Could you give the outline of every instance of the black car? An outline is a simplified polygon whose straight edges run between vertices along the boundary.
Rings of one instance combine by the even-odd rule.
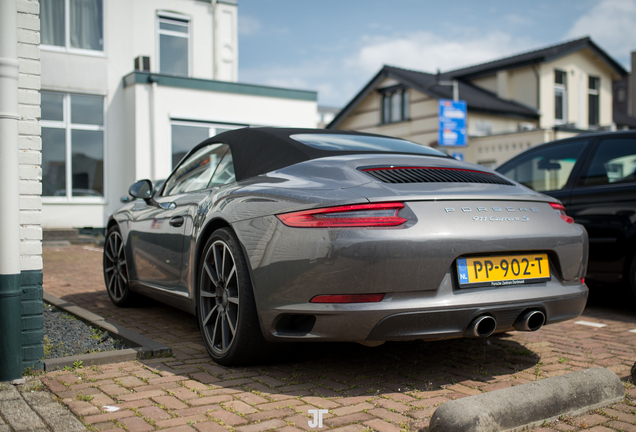
[[[631,289],[632,294],[636,296],[636,131],[626,131],[586,134],[545,144],[531,149],[513,158],[496,169],[500,173],[534,190],[558,198],[565,205],[567,214],[587,229],[590,241],[589,262],[586,278],[589,282],[606,283],[626,282]]]

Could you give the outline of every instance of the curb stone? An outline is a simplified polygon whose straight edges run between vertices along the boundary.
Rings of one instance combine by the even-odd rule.
[[[58,368],[70,367],[79,362],[84,366],[114,363],[147,358],[168,356],[172,355],[172,349],[167,346],[132,331],[116,323],[110,322],[103,317],[51,295],[43,292],[43,301],[77,317],[88,324],[107,332],[113,337],[124,341],[134,347],[129,349],[110,351],[43,360],[44,369],[48,371]]]
[[[574,416],[623,401],[625,392],[622,381],[616,374],[605,368],[592,368],[559,376],[447,402],[435,411],[430,422],[430,432],[460,431],[469,432],[521,431],[553,421],[564,415]]]

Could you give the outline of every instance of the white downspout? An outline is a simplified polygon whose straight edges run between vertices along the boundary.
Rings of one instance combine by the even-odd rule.
[[[17,49],[17,2],[13,0],[0,0],[0,381],[10,381],[20,379],[22,370],[21,305],[20,270],[20,215],[19,182],[18,115],[18,83],[19,67]]]
[[[156,114],[156,100],[157,84],[156,79],[152,79],[150,86],[149,105],[150,147],[150,153],[149,158],[151,166],[149,172],[151,182],[157,180],[157,162],[154,156],[158,153],[156,149],[157,143],[157,136],[155,128],[157,124],[155,116]]]
[[[0,275],[20,274],[20,219],[19,186],[18,116],[18,73],[19,67],[17,53],[17,17],[16,2],[11,0],[7,1],[2,0],[0,4],[0,240]]]
[[[218,41],[217,32],[217,25],[216,16],[217,0],[211,0],[210,9],[212,16],[212,37],[213,39],[211,45],[213,50],[212,57],[212,63],[213,61],[212,70],[212,75],[211,79],[216,80],[218,75],[218,54],[217,39]]]

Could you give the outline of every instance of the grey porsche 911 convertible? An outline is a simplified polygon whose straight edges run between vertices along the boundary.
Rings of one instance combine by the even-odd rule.
[[[248,128],[224,132],[201,143],[186,155],[158,191],[148,179],[133,183],[129,194],[137,199],[122,208],[109,219],[103,260],[106,291],[117,306],[129,306],[140,293],[196,315],[208,353],[218,364],[231,365],[259,362],[261,353],[277,341],[353,341],[372,346],[387,341],[422,339],[435,340],[463,337],[484,337],[509,330],[536,331],[544,325],[578,317],[585,307],[588,291],[584,281],[588,250],[587,232],[567,215],[558,200],[535,192],[489,170],[455,160],[435,150],[405,140],[353,132],[308,129]]]

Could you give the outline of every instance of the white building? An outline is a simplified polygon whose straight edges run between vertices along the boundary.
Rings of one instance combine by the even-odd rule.
[[[126,194],[130,184],[141,178],[160,179],[167,177],[175,163],[191,148],[202,140],[223,130],[248,126],[277,126],[316,127],[317,92],[238,83],[238,41],[236,0],[40,0],[41,10],[42,164],[43,228],[61,228],[104,227],[109,214],[121,206],[120,197]]]

